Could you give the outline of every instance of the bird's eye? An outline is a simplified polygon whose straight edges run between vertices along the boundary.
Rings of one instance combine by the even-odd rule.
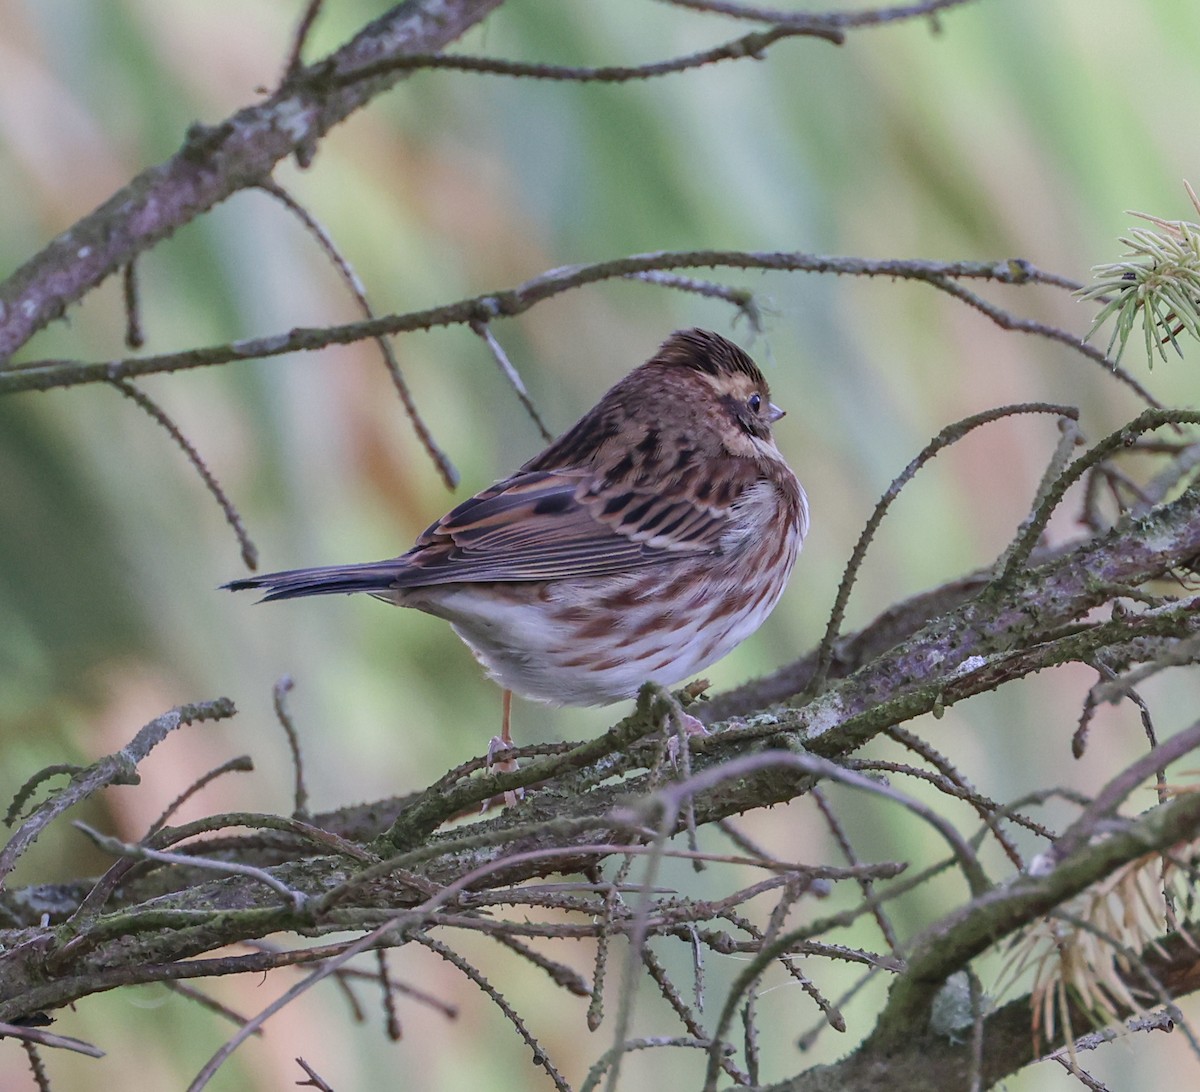
[[[762,401],[761,395],[756,392],[749,397],[747,405],[752,412],[757,414],[760,409]]]

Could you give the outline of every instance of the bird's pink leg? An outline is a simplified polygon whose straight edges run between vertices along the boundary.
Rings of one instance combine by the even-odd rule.
[[[487,754],[488,768],[490,772],[512,772],[518,769],[519,765],[515,759],[495,756],[505,753],[513,747],[510,728],[511,718],[512,692],[504,688],[502,700],[502,728],[500,736],[493,736],[489,743]],[[506,806],[511,806],[524,797],[524,788],[504,792],[504,802]],[[486,812],[495,802],[490,799],[484,802],[481,811]]]

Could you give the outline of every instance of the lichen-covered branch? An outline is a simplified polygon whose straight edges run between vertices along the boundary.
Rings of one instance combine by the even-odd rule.
[[[941,288],[960,279],[992,281],[999,284],[1079,287],[1076,283],[1038,269],[1024,260],[940,262],[917,259],[870,259],[802,253],[701,250],[682,252],[649,252],[599,262],[565,266],[544,272],[516,286],[422,310],[318,328],[297,327],[285,333],[169,353],[107,361],[35,360],[0,373],[0,394],[57,388],[176,371],[311,350],[407,332],[454,325],[486,324],[498,318],[518,316],[541,302],[586,285],[653,272],[706,268],[749,269],[914,280]],[[1072,347],[1110,368],[1114,364],[1093,348],[1077,342]]]
[[[57,908],[45,927],[36,918],[44,906],[30,890],[5,892],[0,909],[13,926],[0,932],[0,1019],[14,1019],[124,984],[204,975],[204,961],[188,961],[220,947],[281,932],[316,934],[372,927],[422,903],[466,874],[487,875],[482,889],[494,890],[552,875],[594,872],[606,858],[654,849],[664,796],[656,786],[672,775],[661,763],[667,696],[647,691],[634,714],[607,735],[507,774],[476,774],[407,800],[389,832],[380,834],[393,812],[381,812],[374,825],[377,836],[354,854],[318,851],[311,840],[270,839],[187,843],[208,859],[218,852],[265,856],[264,868],[291,897],[279,897],[256,876],[214,876],[210,870],[142,863],[95,913],[68,920],[70,903]],[[692,744],[691,763],[699,790],[688,790],[698,825],[802,795],[813,782],[812,763],[792,763],[787,756],[807,752],[837,760],[890,726],[1059,663],[1149,646],[1147,638],[1200,633],[1200,611],[1192,597],[1118,615],[1108,622],[1072,624],[1121,587],[1133,587],[1200,555],[1200,493],[1193,491],[1143,517],[1066,550],[998,590],[959,586],[953,594],[971,596],[807,703],[719,731]],[[989,890],[947,919],[948,936],[995,925],[998,900],[1027,909],[1053,888],[1040,880]],[[536,782],[542,788],[497,818],[439,833],[441,821],[508,788]],[[1200,808],[1193,797],[1165,804],[1158,823],[1171,840],[1200,831]],[[936,979],[975,950],[944,943],[932,948],[938,967],[916,980],[928,994]],[[678,920],[654,915],[639,927],[670,931]],[[1092,872],[1065,872],[1053,883],[1085,883]],[[1159,845],[1134,829],[1128,847]],[[593,902],[574,904],[591,910],[594,929],[601,929]],[[720,775],[723,765],[742,774],[733,781]],[[632,929],[631,918],[603,928]],[[335,828],[343,817],[323,817],[320,821]],[[757,753],[753,769],[738,760]],[[1080,860],[1099,861],[1085,846]],[[727,944],[714,934],[702,943]],[[1107,853],[1125,854],[1116,841]]]
[[[234,193],[265,181],[279,161],[294,153],[308,159],[323,134],[409,73],[395,70],[343,86],[313,85],[301,67],[261,102],[245,108],[215,126],[193,125],[178,152],[165,162],[145,170],[93,212],[67,230],[0,284],[0,366],[36,332],[103,280],[129,264],[137,256]],[[352,40],[319,63],[332,72],[361,68],[393,57],[438,51],[492,12],[503,0],[425,0],[396,6],[361,31]]]

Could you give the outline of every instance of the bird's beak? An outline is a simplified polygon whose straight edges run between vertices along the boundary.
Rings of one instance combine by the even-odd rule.
[[[772,403],[768,403],[767,419],[771,424],[785,416],[786,411]]]

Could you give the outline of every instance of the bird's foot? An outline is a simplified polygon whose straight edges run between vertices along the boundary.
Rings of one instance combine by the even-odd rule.
[[[685,712],[680,712],[683,731],[683,744],[694,737],[711,735],[699,719]],[[681,736],[676,733],[669,738],[667,746],[668,757],[673,767],[677,766],[681,743]]]
[[[510,773],[519,769],[519,764],[515,758],[505,757],[514,749],[511,740],[498,736],[492,736],[487,751],[487,771],[497,773]],[[503,792],[503,806],[512,807],[525,796],[524,788]],[[481,814],[499,805],[500,797],[491,797],[484,801],[481,807]]]

